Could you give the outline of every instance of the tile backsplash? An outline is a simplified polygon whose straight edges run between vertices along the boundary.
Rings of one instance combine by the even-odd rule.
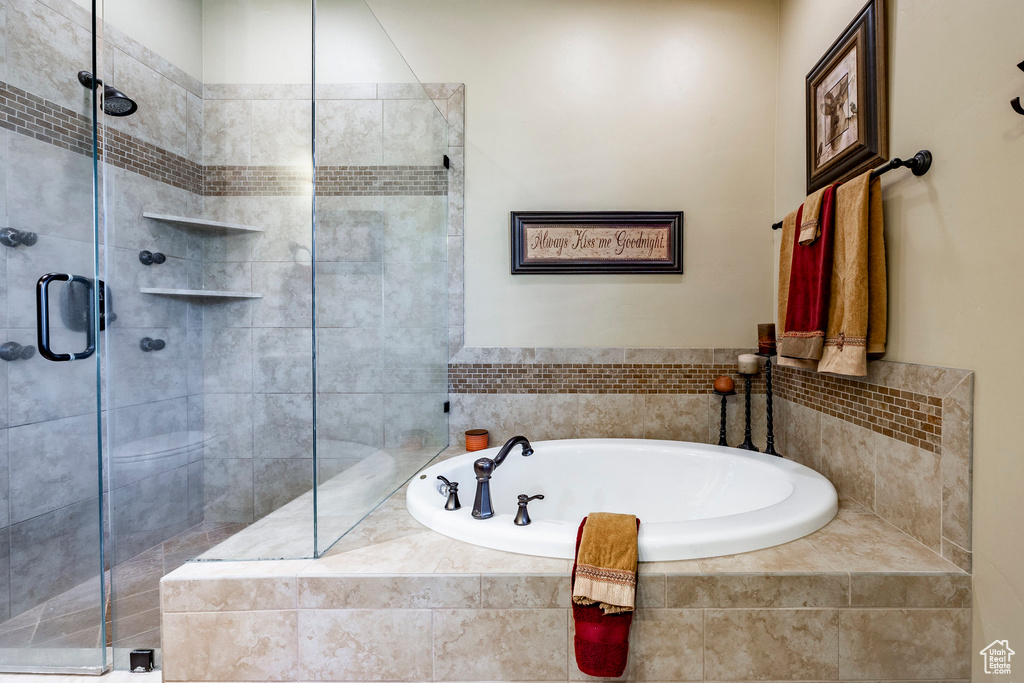
[[[858,502],[966,571],[971,569],[971,438],[973,415],[973,371],[883,361],[875,361],[865,378],[837,377],[773,365],[774,435],[777,451],[820,472],[833,482],[841,497]],[[719,374],[734,377],[738,393],[727,400],[727,442],[735,447],[744,435],[743,376],[736,373],[736,356],[748,349],[668,348],[576,348],[465,347],[454,354],[449,365],[450,443],[461,443],[466,429],[488,428],[493,447],[519,432],[534,440],[570,438],[649,438],[718,443],[721,399],[712,393],[712,383]],[[752,382],[752,433],[754,443],[764,451],[767,419],[764,372]]]

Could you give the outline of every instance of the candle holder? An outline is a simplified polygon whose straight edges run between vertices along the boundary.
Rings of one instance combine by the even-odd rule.
[[[757,452],[760,450],[752,443],[751,432],[751,387],[752,379],[750,374],[744,374],[745,386],[745,437],[744,442],[736,447],[742,449]]]
[[[766,418],[767,444],[764,453],[779,457],[783,457],[775,449],[774,443],[773,424],[773,409],[772,370],[772,357],[777,354],[773,352],[771,353],[760,353],[756,354],[765,358],[766,406],[767,413]]]
[[[726,435],[727,397],[737,394],[735,390],[724,392],[715,390],[712,392],[721,397],[721,408],[720,429],[718,445],[723,446],[728,446]]]

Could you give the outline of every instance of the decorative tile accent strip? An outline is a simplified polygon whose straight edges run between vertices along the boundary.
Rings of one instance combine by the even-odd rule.
[[[293,196],[310,194],[312,181],[310,169],[297,166],[219,166],[211,165],[204,167],[204,195],[209,196]]]
[[[101,158],[106,163],[197,194],[209,196],[291,196],[309,194],[311,181],[308,169],[292,166],[202,166],[178,155],[110,127],[100,126]],[[0,81],[0,127],[85,156],[91,155],[92,119],[79,113]],[[442,166],[396,166],[323,166],[317,168],[317,193],[321,196],[423,196],[446,195],[448,191],[448,171]]]
[[[443,166],[317,166],[317,196],[411,196],[444,195],[448,192],[447,171]],[[203,192],[208,196],[280,196],[309,194],[311,179],[307,169],[294,166],[206,166]]]
[[[737,391],[742,392],[743,376],[735,373],[735,363],[721,364],[576,364],[564,363],[536,364],[514,363],[454,363],[449,365],[449,393],[460,394],[679,394],[710,394],[714,380],[721,375],[731,375],[737,383]],[[752,393],[765,394],[763,374],[752,378]]]
[[[787,367],[776,367],[773,373],[773,387],[775,396],[854,424],[934,453],[940,453],[942,440],[942,398],[883,386],[853,379],[809,372]]]
[[[0,81],[0,127],[84,155],[91,155],[91,121],[71,110]]]
[[[0,126],[7,129],[85,156],[92,154],[92,120],[74,111],[0,81]],[[101,159],[108,164],[196,193],[202,192],[202,168],[189,160],[115,129],[101,125],[99,132],[101,143]]]
[[[203,167],[185,158],[127,134],[108,127],[101,129],[101,160],[112,165],[197,194],[202,194],[203,182]]]
[[[317,166],[317,195],[322,196],[437,196],[446,195],[448,191],[448,171],[442,166]]]

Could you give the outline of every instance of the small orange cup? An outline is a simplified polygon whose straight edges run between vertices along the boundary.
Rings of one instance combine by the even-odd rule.
[[[465,431],[465,442],[466,450],[471,452],[486,449],[488,446],[488,431],[484,429],[474,429]]]

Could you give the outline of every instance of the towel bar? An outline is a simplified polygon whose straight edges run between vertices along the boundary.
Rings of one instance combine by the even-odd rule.
[[[920,150],[912,157],[908,159],[903,159],[895,157],[885,164],[871,171],[871,178],[874,179],[889,171],[897,168],[904,167],[911,169],[913,175],[918,176],[924,175],[930,168],[932,161],[932,153],[928,150]],[[782,228],[783,223],[780,220],[772,225],[772,230],[777,230]]]

